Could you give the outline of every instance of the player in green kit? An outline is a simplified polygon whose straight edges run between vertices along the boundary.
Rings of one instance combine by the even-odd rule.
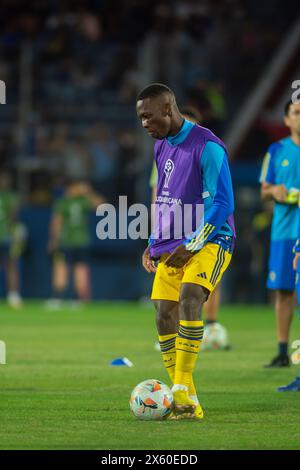
[[[68,284],[69,275],[72,270],[75,291],[79,300],[86,301],[90,299],[89,266],[89,254],[90,238],[89,215],[91,210],[103,202],[103,199],[93,191],[87,183],[79,181],[70,181],[67,186],[65,195],[56,202],[53,209],[53,215],[50,227],[49,251],[54,255],[53,282],[54,299],[50,302],[50,307],[55,308],[60,306],[60,302],[63,298]]]

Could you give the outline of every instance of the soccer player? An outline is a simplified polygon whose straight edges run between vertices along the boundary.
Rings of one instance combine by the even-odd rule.
[[[234,203],[232,186],[225,145],[209,130],[184,119],[178,109],[174,93],[164,84],[151,84],[138,95],[136,108],[143,127],[156,140],[154,148],[158,177],[156,204],[155,209],[158,221],[142,259],[143,266],[149,272],[156,272],[151,297],[154,302],[157,313],[156,321],[163,360],[173,384],[173,390],[176,414],[189,414],[199,420],[203,418],[203,410],[198,401],[193,379],[193,373],[203,337],[203,322],[201,318],[202,305],[219,282],[230,261],[234,243],[235,233],[233,217]],[[161,206],[168,206],[176,212],[176,206],[180,205],[185,210],[190,205],[194,230],[188,236],[183,230],[180,235],[175,233],[174,220],[161,211],[160,201],[167,201]],[[204,219],[200,226],[196,226],[197,215],[204,204]],[[203,204],[204,199],[208,199],[207,203]],[[157,268],[155,260],[159,260]]]
[[[278,353],[266,367],[289,367],[288,347],[289,333],[292,320],[295,283],[295,272],[293,268],[293,249],[297,236],[297,206],[298,192],[300,188],[300,104],[293,104],[290,100],[285,107],[284,122],[291,132],[290,136],[275,143],[270,146],[264,160],[260,177],[262,199],[267,200],[271,199],[275,202],[271,233],[271,238],[269,264],[269,274],[266,287],[275,291],[275,306],[277,329]]]
[[[219,283],[210,295],[209,294],[208,300],[204,303],[205,321],[206,327],[209,328],[214,325],[217,321],[219,308],[220,304],[220,285]],[[182,116],[189,121],[196,124],[200,124],[202,118],[200,114],[197,109],[191,106],[181,107],[180,111]],[[150,182],[150,186],[152,189],[152,203],[155,204],[157,188],[157,173],[156,162],[154,161],[151,173]],[[204,202],[210,202],[205,199]]]
[[[69,274],[69,270],[72,270],[74,275],[74,286],[78,299],[82,301],[87,301],[90,297],[89,268],[89,247],[90,243],[89,214],[92,208],[96,208],[103,201],[101,197],[94,193],[89,185],[85,182],[73,180],[67,184],[66,194],[55,203],[50,228],[49,250],[54,256],[53,283],[54,299],[50,302],[49,307],[54,308],[58,308],[67,288]]]

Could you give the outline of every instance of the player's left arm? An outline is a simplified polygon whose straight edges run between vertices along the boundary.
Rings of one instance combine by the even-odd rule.
[[[203,224],[184,242],[185,247],[190,251],[197,252],[210,240],[217,234],[228,218],[234,212],[234,201],[233,190],[227,155],[224,149],[219,145],[212,142],[208,142],[204,150],[201,161],[202,176],[208,190],[209,195],[212,199],[212,203],[208,209],[204,210]]]
[[[201,226],[174,251],[165,262],[167,266],[181,267],[210,240],[216,235],[227,219],[234,211],[234,200],[232,184],[227,155],[224,149],[219,145],[212,142],[208,142],[205,148],[200,162],[203,180],[207,183],[209,195],[212,199],[212,204],[205,212]]]

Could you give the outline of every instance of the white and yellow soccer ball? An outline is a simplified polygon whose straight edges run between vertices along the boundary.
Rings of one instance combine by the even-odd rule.
[[[209,324],[205,326],[204,331],[202,347],[202,350],[229,349],[229,341],[228,334],[226,328],[216,321],[215,323]]]
[[[174,402],[172,393],[169,387],[162,382],[156,379],[148,379],[138,384],[131,393],[130,402],[130,408],[135,417],[142,420],[161,420],[167,417],[171,412],[173,408]]]

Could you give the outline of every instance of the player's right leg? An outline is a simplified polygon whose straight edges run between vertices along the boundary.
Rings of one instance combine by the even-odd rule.
[[[178,331],[179,319],[178,302],[166,300],[153,300],[156,310],[156,323],[159,339],[160,348],[164,365],[173,385],[175,370],[176,355],[175,342]]]
[[[180,285],[183,274],[181,269],[170,268],[166,267],[164,262],[168,255],[162,255],[158,264],[153,284],[151,299],[153,300],[156,310],[156,322],[160,346],[164,364],[173,384],[176,357],[175,340],[178,332],[179,320],[178,306]]]
[[[160,259],[155,276],[153,286],[151,298],[153,300],[156,310],[156,322],[159,338],[160,347],[164,364],[173,385],[175,375],[176,357],[176,339],[178,334],[179,322],[179,310],[178,306],[179,300],[180,283],[183,276],[183,269],[169,268],[165,266],[164,261],[168,255],[163,255]],[[176,419],[179,417],[173,412],[169,419]],[[189,406],[189,410],[193,409]]]

